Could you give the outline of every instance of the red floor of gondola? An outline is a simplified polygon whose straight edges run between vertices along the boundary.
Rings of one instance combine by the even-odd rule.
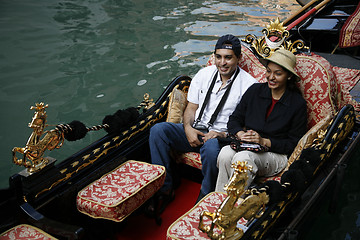
[[[122,231],[117,234],[116,239],[119,240],[135,240],[133,239],[149,240],[166,239],[166,233],[169,226],[177,219],[184,214],[194,206],[196,200],[199,193],[200,188],[200,184],[191,181],[186,179],[182,179],[180,187],[175,191],[175,199],[170,203],[161,216],[162,220],[161,226],[158,226],[155,221],[155,220],[147,217],[142,214],[134,214],[129,216]]]

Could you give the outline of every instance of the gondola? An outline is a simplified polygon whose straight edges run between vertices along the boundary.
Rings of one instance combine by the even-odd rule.
[[[100,126],[87,127],[77,121],[67,124],[59,124],[54,129],[45,131],[46,123],[46,104],[40,102],[31,108],[36,112],[29,126],[34,130],[25,147],[13,148],[13,161],[27,168],[9,178],[9,188],[0,190],[0,207],[2,215],[0,222],[0,233],[7,235],[18,229],[17,235],[23,231],[18,226],[25,228],[28,234],[32,228],[39,234],[60,239],[109,239],[120,231],[127,231],[121,226],[128,216],[138,211],[142,214],[142,207],[161,184],[161,174],[130,194],[137,202],[127,214],[118,218],[108,215],[111,211],[119,212],[120,206],[115,204],[115,209],[106,207],[107,215],[88,211],[95,201],[80,194],[87,194],[104,179],[125,168],[126,164],[136,164],[150,168],[150,157],[148,144],[149,130],[155,124],[162,121],[173,121],[170,115],[176,105],[181,105],[191,80],[189,76],[177,76],[167,87],[155,102],[147,95],[138,107],[119,111],[106,117]],[[313,53],[303,40],[294,39],[280,20],[274,20],[263,31],[263,36],[248,35],[243,40],[245,57],[240,65],[257,79],[263,79],[264,70],[258,59],[269,55],[275,48],[284,47],[296,52],[300,63],[298,71],[304,76],[315,75],[305,71],[310,63],[323,67],[319,76],[323,82],[315,86],[324,88],[326,97],[317,108],[310,99],[319,97],[310,91],[315,82],[310,79],[304,81],[301,87],[305,92],[308,88],[308,106],[312,106],[309,112],[309,132],[299,145],[293,155],[294,162],[280,175],[270,179],[259,179],[259,183],[248,191],[235,194],[225,193],[211,193],[170,226],[166,234],[167,239],[185,239],[179,226],[192,228],[192,239],[267,239],[289,239],[298,233],[297,229],[305,218],[307,212],[321,196],[324,189],[329,187],[340,167],[353,153],[359,141],[358,103],[352,99],[347,89],[342,89],[337,79],[354,82],[359,80],[360,76],[359,70],[353,70],[349,81],[349,71],[344,72],[341,68],[335,68],[323,58]],[[108,132],[105,136],[56,165],[55,159],[44,157],[46,151],[60,148],[63,141],[70,141],[85,137],[90,131],[104,129]],[[199,208],[194,221],[195,225],[181,225],[183,220]],[[228,222],[223,224],[220,217],[223,209],[238,212],[234,215],[227,215]],[[187,166],[192,164],[190,172],[202,165],[194,156],[191,163],[178,163]],[[155,221],[160,225],[162,216],[155,216]],[[157,188],[144,188],[150,184],[157,183]],[[126,116],[128,120],[119,125],[118,121]],[[240,205],[233,205],[234,199],[240,199]],[[138,201],[139,192],[147,196]],[[235,189],[241,189],[235,180],[234,185]],[[187,157],[177,156],[181,162]],[[119,177],[132,173],[131,169]],[[249,208],[245,208],[246,203],[251,203]],[[175,115],[181,115],[181,111],[176,111]],[[211,56],[207,64],[212,64]],[[105,206],[101,203],[97,210]]]

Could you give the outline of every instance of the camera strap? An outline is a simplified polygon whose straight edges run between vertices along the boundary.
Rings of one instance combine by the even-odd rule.
[[[220,101],[211,118],[209,122],[208,121],[208,126],[212,126],[215,121],[218,114],[222,108],[225,103],[230,91],[232,85],[240,71],[240,69],[241,68],[237,67],[236,72],[233,79],[229,84],[228,87]],[[199,122],[206,106],[210,98],[211,93],[213,89],[217,78],[218,72],[219,71],[217,71],[214,76],[210,86],[205,97],[204,102],[200,111],[197,119],[195,123],[196,124]]]

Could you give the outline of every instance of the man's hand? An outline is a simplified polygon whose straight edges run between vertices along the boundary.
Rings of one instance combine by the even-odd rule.
[[[205,134],[198,130],[190,126],[186,127],[184,127],[185,133],[188,141],[191,147],[197,147],[203,144],[204,143],[200,141],[198,136],[201,136],[203,139],[205,136]]]

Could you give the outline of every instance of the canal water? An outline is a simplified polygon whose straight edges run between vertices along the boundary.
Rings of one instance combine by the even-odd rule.
[[[34,112],[29,108],[40,101],[49,105],[47,110],[49,129],[57,124],[80,120],[88,126],[101,124],[103,118],[107,115],[128,107],[137,105],[143,98],[143,93],[149,93],[152,98],[156,99],[175,76],[182,75],[192,76],[205,65],[218,37],[225,34],[231,33],[241,38],[250,33],[259,36],[263,27],[278,16],[283,21],[292,13],[300,8],[296,1],[242,0],[202,1],[190,0],[85,0],[52,1],[44,0],[1,0],[0,5],[0,95],[1,112],[0,125],[0,188],[8,187],[8,177],[24,168],[12,164],[12,147],[24,147],[32,130],[26,125],[31,121]],[[325,239],[356,239],[354,233],[359,237],[360,219],[360,208],[355,206],[344,210],[345,217],[341,217],[341,223],[335,226],[341,234]],[[65,142],[61,148],[45,154],[60,161],[104,135],[104,131],[90,133],[83,139],[73,142]],[[351,203],[359,203],[359,185],[345,193]],[[348,184],[352,186],[353,181],[359,182],[356,174],[352,173]],[[324,215],[320,222],[330,223],[331,219]],[[308,239],[319,239],[309,235]],[[324,231],[331,231],[325,227]],[[352,159],[355,166],[356,161]]]

